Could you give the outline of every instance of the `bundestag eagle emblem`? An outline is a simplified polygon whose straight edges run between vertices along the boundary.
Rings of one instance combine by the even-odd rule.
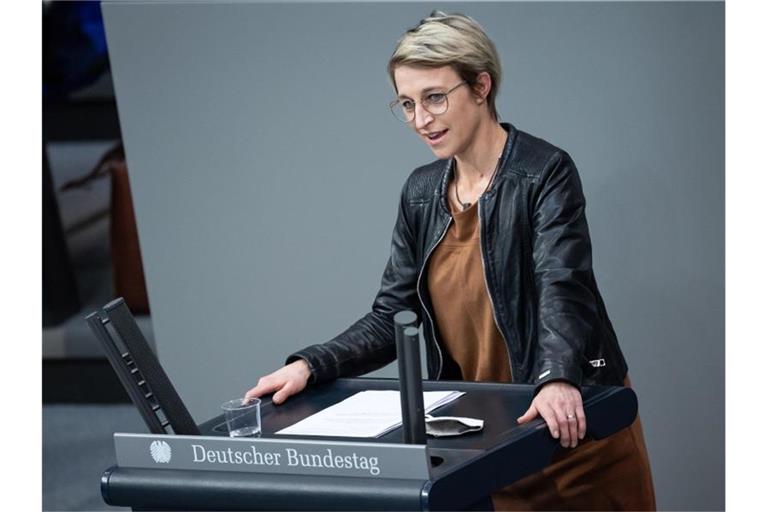
[[[171,458],[171,448],[168,443],[164,441],[156,440],[151,443],[150,448],[150,453],[153,459],[157,463],[168,463]]]

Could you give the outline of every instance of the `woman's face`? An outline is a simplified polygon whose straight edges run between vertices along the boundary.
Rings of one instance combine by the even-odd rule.
[[[445,93],[463,82],[461,78],[452,67],[446,66],[439,68],[426,68],[403,65],[395,68],[394,77],[399,100],[409,99],[415,103],[415,117],[409,124],[419,136],[430,148],[439,159],[446,159],[462,153],[472,144],[474,135],[484,116],[489,116],[488,110],[484,102],[478,102],[467,84],[461,85],[447,95],[448,108],[444,113],[437,115],[429,113],[422,105],[422,99],[427,98],[430,93]]]

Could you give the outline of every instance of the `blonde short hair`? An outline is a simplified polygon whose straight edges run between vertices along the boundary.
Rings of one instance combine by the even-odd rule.
[[[487,97],[488,108],[493,118],[498,120],[495,99],[502,77],[501,63],[494,44],[475,20],[463,14],[446,14],[440,11],[434,11],[413,28],[404,33],[398,41],[388,64],[388,71],[393,87],[397,88],[394,77],[396,67],[402,65],[434,68],[450,65],[458,75],[472,87],[476,84],[477,76],[482,72],[488,72],[492,80],[491,89]]]

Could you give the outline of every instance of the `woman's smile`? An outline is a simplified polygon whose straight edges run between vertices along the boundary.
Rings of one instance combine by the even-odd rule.
[[[439,145],[444,139],[449,129],[445,129],[440,131],[433,131],[425,133],[425,136],[429,145],[434,146]]]

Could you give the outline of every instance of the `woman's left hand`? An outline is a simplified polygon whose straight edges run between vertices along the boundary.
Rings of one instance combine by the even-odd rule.
[[[586,433],[586,421],[580,391],[574,386],[566,382],[554,381],[544,385],[534,399],[529,408],[522,416],[517,419],[518,424],[526,423],[534,419],[539,415],[545,420],[553,437],[560,440],[561,445],[565,448],[569,447],[573,448],[577,446],[578,440],[583,439]]]

